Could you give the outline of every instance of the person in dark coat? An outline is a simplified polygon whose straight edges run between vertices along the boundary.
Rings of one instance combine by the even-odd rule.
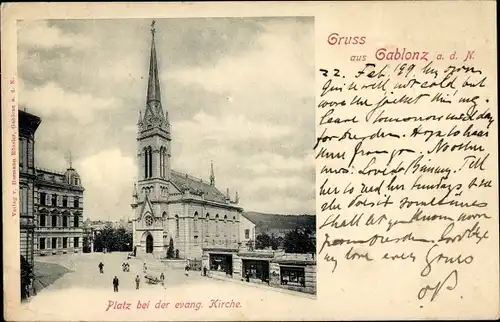
[[[113,282],[114,292],[118,292],[119,282],[119,280],[116,275],[113,280]]]
[[[99,268],[100,273],[102,274],[103,273],[103,269],[104,265],[101,261],[98,266]]]
[[[138,291],[140,283],[140,279],[139,275],[137,275],[135,280],[136,284],[136,288]]]
[[[162,272],[159,278],[161,282],[162,286],[164,286],[164,283],[165,277],[163,273],[164,272]]]

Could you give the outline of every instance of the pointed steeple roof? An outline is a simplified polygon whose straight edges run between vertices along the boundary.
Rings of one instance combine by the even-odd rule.
[[[143,114],[139,116],[138,129],[139,134],[152,129],[160,129],[167,133],[168,137],[170,134],[170,124],[168,118],[168,113],[165,113],[162,107],[158,63],[155,45],[155,21],[153,20],[151,27],[151,49],[149,65],[149,70],[147,90],[146,101],[146,106]],[[170,137],[166,138],[170,140]]]
[[[210,184],[211,186],[215,186],[215,178],[213,166],[213,161],[211,161],[210,179]]]
[[[154,26],[156,22],[153,20],[151,27],[152,38],[151,45],[151,49],[149,71],[148,87],[147,96],[147,102],[148,106],[151,102],[156,102],[160,104],[159,108],[161,108],[161,97],[160,86],[158,74],[158,67],[156,54],[155,43],[155,30]]]

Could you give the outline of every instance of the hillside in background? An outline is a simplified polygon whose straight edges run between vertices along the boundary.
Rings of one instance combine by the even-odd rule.
[[[314,232],[316,229],[316,215],[288,215],[270,214],[255,212],[243,212],[244,216],[251,221],[256,224],[256,234],[270,230],[289,230],[297,228],[307,228]]]

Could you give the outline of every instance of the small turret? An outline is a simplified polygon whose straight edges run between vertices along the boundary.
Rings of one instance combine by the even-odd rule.
[[[81,181],[80,176],[77,172],[72,166],[72,160],[71,151],[69,154],[69,167],[64,174],[65,178],[67,184],[78,186],[82,185],[81,184]]]
[[[138,198],[138,194],[136,182],[135,184],[134,182],[133,198],[133,202],[136,203],[137,203]]]

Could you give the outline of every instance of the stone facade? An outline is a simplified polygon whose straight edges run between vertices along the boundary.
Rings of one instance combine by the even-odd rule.
[[[133,213],[133,242],[137,255],[151,254],[156,258],[165,258],[171,238],[180,258],[201,260],[203,247],[237,248],[240,238],[239,226],[242,209],[237,206],[238,196],[231,200],[229,193],[223,194],[215,186],[215,177],[212,164],[209,182],[171,169],[171,130],[168,113],[163,110],[161,98],[154,35],[154,30],[152,30],[152,37],[147,95],[144,113],[139,112],[137,141],[138,179],[134,187],[133,198],[131,205]]]
[[[36,217],[35,248],[35,253],[42,256],[55,254],[76,253],[82,252],[83,246],[83,197],[84,189],[81,183],[80,175],[70,166],[65,173],[59,173],[52,171],[41,169],[37,169],[36,173],[35,190],[35,209]]]
[[[35,186],[35,164],[34,155],[35,133],[41,122],[40,118],[36,116],[20,110],[18,114],[19,118],[19,203],[20,225],[20,253],[32,266],[34,263],[35,234],[36,222],[33,201]]]

